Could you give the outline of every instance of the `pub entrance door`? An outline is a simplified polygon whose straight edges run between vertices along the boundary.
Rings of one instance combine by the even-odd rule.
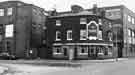
[[[96,58],[96,47],[95,46],[92,46],[88,47],[88,56],[91,60],[91,58]]]

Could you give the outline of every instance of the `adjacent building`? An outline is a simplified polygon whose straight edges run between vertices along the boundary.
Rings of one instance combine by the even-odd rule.
[[[47,14],[45,10],[41,8],[33,5],[31,4],[24,3],[19,1],[5,1],[0,3],[0,52],[7,52],[12,55],[16,55],[15,56],[20,58],[33,57],[40,57],[40,54],[38,53],[42,53],[43,50],[41,48],[43,47],[41,47],[43,43],[44,37],[43,39],[44,34],[43,34],[46,28],[45,26],[46,16]]]

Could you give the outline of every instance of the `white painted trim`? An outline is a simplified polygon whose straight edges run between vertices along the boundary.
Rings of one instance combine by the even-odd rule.
[[[58,38],[58,34],[60,33],[61,35],[61,32],[60,31],[56,31],[56,37],[55,41],[59,41],[62,40]]]
[[[88,55],[88,53],[78,53],[78,55]]]
[[[109,46],[113,46],[113,44],[109,44],[99,43],[63,43],[65,44],[61,43],[56,43],[52,44],[55,46],[66,45],[98,45]]]
[[[92,24],[90,23],[94,23],[97,27],[97,33],[99,30],[99,27],[97,23],[95,22],[97,21],[90,21],[87,25],[87,29],[86,27],[87,31],[87,37],[89,40],[88,33],[88,26]],[[96,39],[98,35],[98,33],[97,34]],[[90,38],[90,40],[91,40],[91,39]]]
[[[72,30],[68,30],[67,33],[67,40],[72,40],[72,36],[70,39],[69,37],[69,33],[73,34],[72,33]]]
[[[53,55],[60,55],[64,53],[61,53],[53,52]]]

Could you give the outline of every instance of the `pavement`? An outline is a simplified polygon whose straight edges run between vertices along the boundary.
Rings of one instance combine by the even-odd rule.
[[[80,75],[84,74],[87,75],[104,75],[104,71],[108,71],[106,75],[108,75],[110,71],[111,73],[113,69],[114,71],[116,67],[116,70],[119,70],[119,68],[125,71],[126,70],[125,68],[129,62],[127,61],[131,61],[130,63],[135,64],[132,62],[135,62],[135,59],[132,60],[134,61],[129,60],[128,58],[118,58],[118,61],[116,61],[116,59],[97,60],[75,60],[71,61],[67,60],[40,60],[42,59],[34,60],[21,60],[23,59],[19,60],[0,60],[0,75],[69,75],[70,72],[70,75],[77,75],[75,74]],[[118,71],[117,72],[121,75]],[[123,68],[124,65],[124,70]],[[113,75],[112,73],[111,75]]]
[[[21,59],[19,60],[0,60],[0,63],[5,63],[9,64],[7,63],[12,64],[25,64],[36,65],[40,66],[39,65],[54,66],[59,66],[63,67],[61,66],[66,67],[66,66],[69,67],[78,67],[91,64],[98,63],[108,63],[117,62],[116,59],[112,59],[98,60],[71,60],[73,61],[67,60],[53,60],[41,59],[29,60],[25,60]],[[121,61],[128,60],[128,58],[118,58],[119,63]]]

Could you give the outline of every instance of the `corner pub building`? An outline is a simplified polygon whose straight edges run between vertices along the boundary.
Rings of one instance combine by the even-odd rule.
[[[112,25],[112,21],[104,17],[104,13],[105,13],[104,9],[98,10],[101,12],[96,12],[98,11],[96,6],[95,5],[92,12],[85,10],[83,10],[83,8],[77,5],[73,5],[71,8],[72,11],[69,13],[61,13],[53,12],[53,16],[48,17],[47,24],[47,41],[52,51],[52,58],[59,59],[91,59],[102,58],[106,58],[113,57],[113,44],[112,39],[113,41]]]

